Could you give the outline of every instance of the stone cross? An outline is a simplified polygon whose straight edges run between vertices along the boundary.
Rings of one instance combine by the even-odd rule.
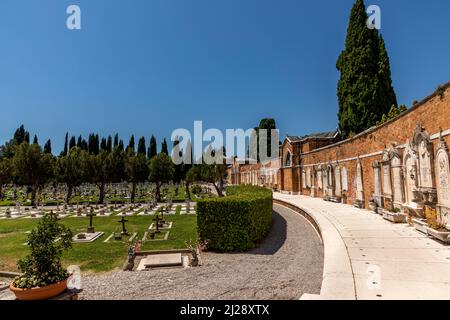
[[[93,226],[93,218],[95,215],[95,214],[92,209],[89,214],[86,215],[89,217],[89,227],[87,229],[87,233],[95,233],[95,230]]]
[[[128,231],[126,229],[125,223],[129,221],[124,218],[126,217],[122,215],[121,220],[117,221],[122,224],[122,235],[128,235]]]

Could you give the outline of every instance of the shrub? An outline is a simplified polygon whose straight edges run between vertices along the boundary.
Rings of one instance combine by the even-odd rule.
[[[37,228],[31,231],[28,237],[28,244],[31,250],[31,254],[18,261],[18,267],[22,274],[13,280],[15,288],[24,288],[41,287],[56,283],[63,280],[67,279],[68,275],[67,271],[62,267],[61,258],[63,251],[72,247],[72,234],[71,230],[59,223],[55,215],[47,214],[38,222]]]
[[[271,227],[272,219],[272,192],[265,188],[250,186],[231,186],[226,189],[227,197],[217,198],[212,198],[200,200],[197,204],[197,221],[200,240],[208,242],[208,248],[223,251],[244,251],[254,247],[255,243],[264,237]]]
[[[193,185],[191,188],[192,193],[198,195],[200,195],[202,192],[202,188],[201,186],[196,184],[197,185]]]

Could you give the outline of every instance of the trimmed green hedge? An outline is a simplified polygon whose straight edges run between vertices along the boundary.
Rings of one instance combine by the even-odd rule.
[[[251,186],[231,186],[226,189],[227,197],[202,199],[197,202],[197,222],[200,239],[208,241],[208,248],[223,251],[244,251],[254,247],[256,242],[264,237],[270,229],[272,222],[272,191],[264,188]]]

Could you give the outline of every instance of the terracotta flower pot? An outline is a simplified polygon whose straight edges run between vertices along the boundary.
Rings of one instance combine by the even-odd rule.
[[[13,286],[13,283],[10,284],[9,288],[15,295],[18,300],[43,300],[51,298],[56,296],[64,292],[67,288],[67,279],[44,287],[40,287],[25,289],[17,288]]]

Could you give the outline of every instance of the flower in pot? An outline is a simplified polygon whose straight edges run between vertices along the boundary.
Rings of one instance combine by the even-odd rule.
[[[27,243],[30,248],[30,254],[18,261],[17,265],[21,273],[10,285],[10,290],[14,292],[18,300],[41,300],[53,297],[63,292],[67,289],[68,272],[62,267],[61,258],[64,251],[72,247],[72,233],[70,229],[59,223],[56,215],[46,214],[38,223],[37,228],[30,232]]]

